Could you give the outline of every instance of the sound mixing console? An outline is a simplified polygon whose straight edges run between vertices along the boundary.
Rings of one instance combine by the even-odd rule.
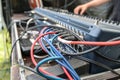
[[[119,64],[120,56],[120,48],[119,50],[120,44],[119,40],[120,38],[120,26],[118,22],[116,22],[109,20],[104,20],[87,16],[82,16],[76,15],[65,10],[60,9],[46,8],[37,8],[29,12],[32,15],[30,19],[17,21],[12,29],[13,31],[12,35],[13,35],[17,34],[18,38],[14,38],[14,40],[20,39],[19,40],[19,44],[21,44],[19,46],[22,52],[17,52],[19,53],[18,57],[21,53],[21,57],[22,58],[18,59],[18,63],[22,66],[22,69],[26,68],[23,64],[31,68],[34,68],[33,62],[35,65],[35,70],[36,74],[39,74],[40,76],[34,74],[28,71],[27,70],[24,74],[25,79],[32,80],[34,76],[35,80],[43,79],[41,80],[52,79],[50,80],[57,79],[66,79],[68,78],[64,75],[67,74],[60,67],[64,67],[68,72],[71,76],[73,80],[85,80],[106,79],[110,79],[119,76],[119,72],[120,62]],[[41,67],[45,70],[58,76],[62,78],[52,77],[49,75],[46,76],[39,71],[37,69],[39,64],[42,64],[45,60],[48,63],[43,64]],[[37,64],[34,63],[33,58],[31,62],[32,49],[34,52],[34,56],[36,59],[35,60],[39,63]],[[23,33],[25,32],[24,36],[23,36],[19,39],[19,35],[20,37],[22,32]],[[38,36],[44,37],[38,40]],[[112,70],[114,69],[119,69],[116,71]],[[32,48],[35,46],[34,50]],[[112,75],[108,77],[107,75]],[[61,60],[58,59],[61,58]],[[14,31],[19,31],[17,32]],[[54,33],[51,32],[56,32]],[[28,43],[29,45],[26,44]]]

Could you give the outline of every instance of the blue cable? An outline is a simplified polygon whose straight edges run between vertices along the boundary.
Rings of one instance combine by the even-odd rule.
[[[47,40],[49,39],[44,39],[48,42],[46,43],[50,43],[49,44],[52,49],[53,51],[54,49],[54,53],[55,52],[57,56],[61,56],[63,58],[64,62],[64,64],[65,64],[69,67],[68,71],[69,69],[71,73],[74,73],[71,75],[75,78],[76,77],[76,79],[74,80],[80,80],[79,76],[77,74],[72,67],[67,61],[64,57],[65,56],[61,55],[61,53]],[[72,71],[73,72],[71,72],[71,71]],[[74,76],[75,76],[75,77],[74,77]]]
[[[64,79],[52,76],[45,74],[39,71],[39,67],[46,62],[50,60],[62,59],[60,58],[62,57],[49,57],[47,58],[46,58],[42,60],[39,62],[38,63],[36,66],[36,71],[42,76],[48,79],[53,80],[64,80]]]
[[[74,71],[73,67],[71,67],[71,66],[64,57],[55,47],[51,44],[52,42],[53,44],[54,39],[58,37],[59,34],[55,36],[51,39],[51,41],[50,45],[52,45],[50,46],[56,49],[53,49],[57,51],[58,54],[59,52],[59,56],[63,57],[65,61],[66,63],[67,61],[68,66],[72,69],[77,78],[79,78],[79,77],[77,73]],[[79,80],[80,80],[81,79],[79,79]]]
[[[43,43],[42,41],[42,45],[43,47],[50,56],[56,57],[56,55],[55,54],[51,54],[51,52],[47,49]],[[56,60],[59,64],[65,67],[72,72],[71,68],[70,70],[69,68],[70,67],[68,67],[64,64],[57,60]],[[74,73],[73,72],[73,74],[74,74]]]
[[[75,73],[77,75],[77,73],[74,71],[74,69],[71,67],[71,65],[68,63],[66,64],[67,61],[64,62],[64,61],[62,61],[63,63],[66,64],[69,68],[66,68],[72,72],[73,74],[71,74],[75,78],[74,76]],[[52,38],[51,43],[59,34],[55,36]],[[61,55],[57,54],[58,52],[56,52],[56,50],[55,50],[56,48],[53,49],[57,55],[57,56],[61,56]],[[43,32],[47,32],[49,29]],[[62,56],[64,59],[66,59]],[[49,41],[47,43],[49,43]],[[52,48],[54,47],[52,46]],[[70,70],[69,68],[71,68]],[[71,71],[71,69],[73,70]],[[49,39],[46,39],[49,40]],[[48,38],[48,37],[47,37]],[[53,51],[52,51],[53,52]],[[60,53],[61,54],[61,53]],[[60,63],[59,63],[60,64]],[[65,65],[64,65],[65,66]],[[78,77],[78,76],[77,76]]]
[[[80,80],[77,74],[71,66],[64,57],[65,56],[62,56],[60,52],[57,50],[56,49],[50,42],[49,40],[51,39],[49,39],[44,38],[44,39],[48,44],[49,42],[50,47],[50,51],[46,48],[42,41],[41,39],[41,41],[44,48],[48,53],[49,55],[54,57],[57,56],[61,56],[63,58],[62,62],[58,60],[55,60],[61,65],[62,65],[70,71],[72,76],[73,76],[74,80]],[[53,39],[52,37],[51,42],[53,42],[53,40],[59,35],[54,36],[53,34]],[[45,31],[42,32],[47,32],[51,30],[47,28]],[[46,37],[48,38],[48,36]],[[56,55],[55,56],[55,54],[56,54]]]
[[[42,41],[42,45],[45,50],[49,55],[53,57],[58,57],[54,54],[50,54],[52,53],[50,52],[49,51],[45,46]],[[57,60],[56,60],[60,65],[61,63],[61,65],[66,67],[64,64]]]
[[[63,60],[60,61],[56,60],[59,64],[63,66],[70,72],[71,72],[72,77],[73,75],[74,80],[76,80],[73,74],[75,74],[73,72],[66,64]]]
[[[41,73],[38,69],[37,71],[39,74],[40,75],[46,78],[49,78],[53,80],[53,79],[56,80],[64,80],[62,78],[54,77],[55,76],[50,76],[46,74],[41,74]],[[50,55],[49,51],[47,51],[47,48],[46,50],[49,54]],[[56,57],[58,56],[53,56]],[[36,67],[38,67],[37,65]],[[52,55],[51,54],[51,56],[52,56]],[[63,65],[63,64],[62,63],[62,65]]]
[[[42,34],[44,34],[44,33],[52,31],[48,26],[43,32]],[[50,39],[51,36],[50,35],[46,35],[47,39],[49,37]],[[53,33],[52,35],[54,35]]]
[[[52,53],[47,49],[43,43],[42,41],[42,45],[46,52],[52,57],[58,57],[56,55]],[[64,67],[68,68],[70,67],[68,67],[64,64],[62,63],[58,60],[56,60],[57,62],[63,66],[66,66]],[[72,69],[68,69],[70,70]]]

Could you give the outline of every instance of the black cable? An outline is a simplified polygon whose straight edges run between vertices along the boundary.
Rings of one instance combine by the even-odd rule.
[[[95,61],[81,56],[77,56],[77,59],[80,59],[91,63],[104,68],[114,73],[115,74],[120,76],[120,74],[119,74],[109,67],[105,65]],[[62,50],[61,52],[68,53],[66,52]],[[61,49],[61,48],[60,47],[60,49]],[[76,59],[76,56],[75,57]]]
[[[66,33],[66,32],[63,32],[66,31],[77,38],[78,40],[83,41],[83,39],[80,38],[79,35],[75,34],[75,33],[67,29],[66,28],[58,27],[58,26],[51,26],[53,28],[53,30],[57,31],[57,29],[56,28],[58,28],[58,31],[62,29],[64,30],[62,33],[58,33],[61,34],[62,36],[64,36],[64,33]],[[100,46],[97,46],[90,49],[80,52],[79,53],[71,54],[68,53],[68,55],[81,55],[82,54],[88,53],[93,51],[101,47]],[[59,49],[62,49],[58,46]],[[65,34],[66,35],[66,34]]]
[[[85,61],[89,62],[96,65],[108,70],[119,76],[120,76],[120,74],[115,71],[111,68],[103,64],[93,60],[80,56],[73,56],[71,57],[75,58]],[[64,50],[61,51],[60,49],[61,52],[65,54],[69,53],[68,52]],[[73,48],[72,50],[75,52]],[[73,54],[74,54],[74,53],[73,52]]]
[[[65,5],[59,8],[66,8],[70,6],[74,3],[75,3],[76,0],[75,0],[71,1],[71,2],[67,4],[65,3],[67,5]]]
[[[35,29],[35,28],[39,28],[40,27],[40,25],[37,25],[37,26],[31,27],[28,30]],[[103,67],[110,70],[112,72],[118,75],[119,74],[113,71],[111,68],[102,66]],[[87,53],[97,49],[99,48],[99,46],[93,48],[93,47],[91,51],[88,51],[84,53]],[[17,40],[15,41],[14,45],[13,45],[12,50],[13,50],[14,45],[16,44],[17,41],[19,40],[21,37],[18,38]],[[58,27],[53,25],[49,25],[49,27]],[[48,25],[47,25],[48,26]],[[43,27],[43,26],[42,27]],[[120,38],[119,39],[120,39]],[[12,52],[12,51],[11,51]],[[83,58],[82,58],[83,59]],[[94,63],[94,62],[93,62]],[[98,64],[97,65],[98,65]],[[100,65],[99,65],[100,66]]]
[[[109,61],[120,63],[120,60],[116,60],[108,57],[104,55],[102,55],[102,53],[96,50],[94,50],[94,54],[96,54],[102,58],[103,58]],[[120,37],[115,37],[117,38],[114,38],[108,41],[111,41],[120,40]],[[108,54],[109,54],[109,53],[108,52]]]
[[[95,50],[101,47],[100,46],[97,46],[87,50],[80,52],[77,54],[75,53],[75,54],[69,54],[69,55],[78,55],[78,54],[85,54],[85,53],[89,53],[89,52],[95,51],[97,55],[97,54],[100,55],[102,57],[111,61],[120,63],[120,61],[119,60],[115,60],[107,57],[103,55],[101,55],[102,54]],[[62,30],[61,30],[62,28],[61,29],[56,29],[56,28],[60,28],[60,27],[56,27],[55,25],[54,28],[52,26],[53,30],[55,30],[56,32],[62,32],[62,33],[59,33],[60,35],[64,35],[64,33],[67,33]],[[74,33],[70,31],[68,29],[63,28],[65,31],[71,32],[73,36],[74,35],[75,37],[77,37],[78,40],[83,40],[80,37]],[[120,39],[120,37],[117,37],[107,41],[115,41],[115,40],[119,40]],[[58,44],[58,48],[61,49]],[[64,33],[63,32],[64,32]],[[66,34],[65,35],[66,35]],[[67,45],[68,46],[68,45]],[[62,50],[61,51],[62,51]]]
[[[79,35],[77,35],[77,34],[65,28],[62,28],[61,26],[58,27],[59,26],[53,25],[53,26],[49,26],[50,28],[53,28],[53,30],[58,31],[59,32],[59,30],[63,30],[63,32],[61,32],[61,35],[64,35],[66,32],[68,33],[75,36],[78,40],[83,40],[82,38],[79,37]],[[64,32],[65,31],[65,33]],[[55,29],[54,28],[55,28]],[[57,29],[56,28],[57,28]],[[56,30],[55,29],[56,29]],[[60,33],[59,34],[60,34]]]
[[[40,75],[36,72],[37,71],[27,66],[19,64],[19,66],[23,68],[32,72],[38,75]]]
[[[53,28],[51,27],[56,28],[57,28],[66,30],[72,34],[76,37],[77,37],[77,39],[81,40],[81,39],[78,35],[71,31],[65,28],[62,28],[55,25],[48,25],[40,26],[42,25],[38,25],[28,28],[27,32],[29,30],[30,30],[41,27],[46,27],[47,26]],[[75,55],[79,55],[84,54],[90,52],[99,48],[99,46],[95,47],[94,47],[88,50],[81,52],[80,52],[76,54],[74,54]],[[18,38],[14,43],[12,47],[11,52],[12,54],[13,49],[16,44],[16,43],[22,36]],[[73,55],[73,54],[67,54],[69,55]],[[24,32],[26,32],[25,30]]]
[[[114,70],[109,67],[105,65],[102,65],[102,64],[92,60],[87,59],[82,57],[82,59],[87,60],[85,61],[90,61],[92,63],[102,67],[116,74],[120,76],[120,74],[116,73],[118,72],[112,71]],[[87,53],[95,50],[99,48],[99,46],[95,47],[94,47],[88,50],[84,51],[84,53]],[[117,38],[114,38],[108,41],[110,41],[116,40],[120,39],[120,37],[115,37]],[[54,27],[56,27],[55,25]],[[61,49],[61,48],[60,47],[60,49]]]
[[[22,21],[19,21],[18,23],[20,27],[23,31],[23,33],[19,36],[21,37],[17,37],[19,38],[13,43],[12,48],[10,53],[12,54],[14,48],[17,42],[18,41],[22,38],[27,31],[25,30],[24,29],[22,25],[21,24]],[[15,23],[11,22],[8,28],[8,31],[12,25],[12,24],[16,23],[14,22]],[[27,23],[27,22],[26,21],[26,23]]]
[[[81,56],[74,56],[73,58],[82,60],[96,65],[108,70],[117,75],[120,76],[120,74],[115,71],[111,68],[103,64],[98,62],[85,57]]]
[[[11,55],[12,53],[14,48],[17,42],[18,41],[23,37],[26,32],[27,31],[24,31],[17,40],[13,43],[11,51]]]
[[[116,60],[103,55],[102,54],[101,52],[95,50],[94,53],[95,51],[95,55],[96,54],[102,58],[103,58],[109,61],[120,63],[120,60]],[[109,54],[109,53],[108,52],[108,54]]]
[[[35,49],[34,54],[41,53],[43,51],[42,48],[38,48],[40,49]]]
[[[95,47],[94,47],[90,49],[80,52],[74,53],[68,52],[64,54],[68,55],[72,55],[71,56],[77,55],[81,55],[87,53],[89,53],[99,48],[99,46]],[[61,51],[65,51],[62,49],[61,49],[60,45],[63,43],[59,43],[58,45],[58,49]],[[70,48],[69,45],[65,44],[64,43],[65,46]]]
[[[74,54],[69,52],[65,54],[70,55],[80,55],[91,52],[98,49],[99,48],[104,47],[102,46],[97,46],[92,48],[91,48],[81,52],[74,53]],[[116,37],[107,41],[107,42],[110,41],[120,40],[120,37],[118,37],[120,36]],[[58,48],[62,51],[59,45]],[[64,45],[69,46],[67,44]]]
[[[68,30],[69,29],[59,27],[55,25],[46,25],[44,26],[48,26],[52,28],[56,28],[60,29],[58,28],[66,30],[72,34],[80,40],[82,39],[78,36],[78,35],[73,32]],[[94,47],[90,49],[80,52],[76,54],[67,54],[70,55],[79,55],[87,53],[95,50],[101,47],[99,46],[95,46],[97,47]],[[34,26],[27,29],[30,30],[41,27],[45,27],[43,26],[37,25],[38,26]],[[116,40],[120,39],[120,37],[115,37],[117,38],[114,38],[108,41],[110,41]],[[16,42],[17,42],[17,41],[16,40]],[[12,52],[12,51],[11,50],[11,52]]]
[[[35,25],[37,26],[33,26],[24,31],[23,32],[20,36],[21,37],[17,37],[19,38],[14,42],[10,53],[12,53],[15,46],[17,42],[18,41],[22,38],[27,31],[31,30],[42,27],[47,27],[45,26],[52,27],[59,27],[55,25],[41,25],[43,26],[39,25]]]
[[[27,31],[23,31],[23,33],[19,36],[21,37],[17,37],[19,38],[13,43],[12,48],[10,53],[12,54],[14,48],[17,42],[18,41],[23,37],[26,32]],[[32,28],[33,29],[36,27]],[[38,27],[38,26],[37,25],[37,27]],[[29,28],[29,30],[30,30],[30,29]]]
[[[19,20],[19,25],[21,28],[22,30],[23,28],[23,33],[19,36],[21,37],[17,37],[19,38],[14,42],[12,46],[11,53],[12,54],[14,48],[18,40],[19,41],[21,39],[28,30],[27,31],[28,26],[27,25],[25,31],[23,27],[23,26],[20,25],[21,20],[20,22]],[[26,23],[27,23],[27,22],[26,21]]]
[[[80,38],[79,35],[78,35],[71,31],[65,28],[60,27],[56,26],[50,26],[48,27],[53,28],[53,30],[57,31],[56,27],[57,29],[58,27],[58,31],[63,29],[64,30],[62,33],[58,33],[64,36],[64,33],[67,33],[65,32],[64,31],[66,31],[75,36],[78,40],[82,40],[82,41],[84,40]],[[90,49],[80,52],[74,54],[68,53],[66,54],[69,55],[79,55],[91,52],[101,47],[99,46],[95,46],[97,47],[94,47]],[[60,47],[58,46],[59,49],[62,49]],[[66,45],[67,45],[67,44],[66,43]],[[61,50],[61,51],[62,51],[63,50]]]

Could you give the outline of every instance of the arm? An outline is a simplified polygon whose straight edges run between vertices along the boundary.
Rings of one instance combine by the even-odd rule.
[[[91,7],[95,7],[103,4],[110,1],[111,0],[93,0],[85,4],[77,6],[74,10],[75,15],[76,14],[79,14],[79,11],[81,16],[87,9]]]

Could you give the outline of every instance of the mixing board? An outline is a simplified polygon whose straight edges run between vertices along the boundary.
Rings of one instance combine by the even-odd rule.
[[[43,58],[36,59],[41,56],[42,55],[37,55],[39,57],[34,56],[35,57],[37,62],[41,62],[50,58],[51,60],[48,60],[47,63],[42,66],[42,68],[49,72],[57,75],[63,78],[66,78],[65,73],[62,71],[61,66],[68,70],[68,72],[72,77],[75,80],[81,80],[77,77],[84,76],[80,79],[85,79],[84,77],[98,73],[98,74],[105,71],[110,71],[117,76],[120,74],[116,72],[111,69],[116,69],[120,67],[120,62],[119,64],[120,56],[120,51],[119,47],[120,47],[119,43],[120,29],[120,23],[109,20],[104,20],[96,18],[85,16],[76,15],[65,10],[49,8],[37,8],[31,11],[33,23],[35,24],[28,28],[29,29],[25,32],[33,34],[32,35],[32,39],[34,39],[34,41],[28,45],[26,45],[30,47],[26,50],[25,49],[26,44],[30,42],[24,42],[27,41],[23,39],[23,36],[20,40],[20,45],[22,52],[22,56],[26,53],[25,51],[28,51],[27,54],[30,54],[22,57],[26,59],[25,64],[26,65],[32,68],[34,67],[31,60],[30,62],[29,60],[32,53],[32,49],[34,52],[38,49],[38,53],[46,54]],[[56,77],[49,77],[44,75],[36,69],[36,73],[45,78],[52,79],[56,79]],[[38,45],[38,48],[31,49],[36,45],[34,44],[35,40]],[[112,76],[108,78],[104,77],[99,77],[99,79],[107,79],[112,78]],[[29,40],[31,40],[31,36],[29,34]],[[21,32],[18,28],[18,33],[22,33]],[[27,23],[31,20],[30,19],[25,22]],[[37,69],[38,68],[36,63],[35,68]],[[44,37],[40,39],[37,38],[41,36],[41,37]],[[39,80],[38,76],[35,80]],[[37,31],[37,33],[33,32],[31,31]],[[61,58],[61,60],[58,59]],[[52,61],[53,58],[54,61]],[[41,51],[42,48],[42,53]]]

